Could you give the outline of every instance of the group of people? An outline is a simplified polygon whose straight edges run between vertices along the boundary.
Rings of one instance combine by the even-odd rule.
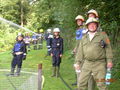
[[[111,69],[113,65],[112,62],[113,57],[111,48],[110,41],[106,33],[101,30],[100,24],[98,19],[99,17],[97,11],[92,9],[93,10],[88,11],[87,16],[88,18],[86,22],[85,21],[84,17],[82,15],[78,15],[75,19],[76,23],[78,27],[76,31],[76,45],[73,51],[73,52],[75,55],[75,63],[74,65],[76,73],[77,78],[77,82],[78,90],[86,90],[87,87],[88,89],[89,90],[93,90],[95,89],[95,85],[97,86],[99,90],[107,90],[107,88],[105,84],[105,80],[104,82],[100,80],[106,79],[105,78],[107,68]],[[52,73],[52,77],[59,77],[59,72],[61,60],[63,53],[63,39],[60,35],[60,29],[58,28],[53,28],[53,34],[51,29],[49,29],[47,30],[47,34],[44,35],[47,42],[48,55],[52,56],[52,68],[53,66]],[[23,35],[18,35],[16,41],[17,39],[17,41],[14,46],[13,51],[13,59],[11,65],[11,71],[10,75],[14,75],[19,76],[22,65],[22,59],[23,61],[26,57],[27,49],[26,50],[26,45],[30,48],[29,42],[30,42],[28,34],[26,32],[26,36],[24,38]],[[34,49],[36,49],[37,39],[37,38],[34,34],[32,37],[34,45]],[[40,40],[39,49],[40,49],[42,44],[42,40]],[[14,72],[14,71],[17,64],[17,71],[15,75]],[[41,35],[39,35],[40,37],[43,36],[43,31],[41,31]]]
[[[30,51],[30,45],[33,44],[33,49],[35,50],[39,50],[43,48],[44,32],[44,30],[42,29],[40,29],[39,32],[37,32],[31,36],[30,36],[28,32],[26,32],[24,39],[25,44],[26,43],[28,51]]]
[[[86,90],[86,88],[89,90],[95,90],[95,87],[96,85],[99,90],[107,90],[106,83],[105,85],[106,79],[105,81],[106,73],[107,68],[111,69],[113,65],[112,62],[113,57],[112,53],[111,44],[110,46],[110,41],[106,33],[102,31],[101,26],[100,28],[99,17],[97,11],[93,9],[91,9],[87,14],[87,19],[86,23],[83,16],[82,15],[78,15],[75,19],[78,27],[76,31],[76,45],[73,51],[73,52],[75,55],[75,63],[74,65],[76,73],[77,78],[77,82],[76,82],[78,89],[76,90]],[[85,25],[84,23],[85,21]]]
[[[52,77],[55,77],[53,76],[58,77],[59,75],[59,71],[61,60],[61,59],[63,52],[63,40],[60,36],[60,29],[58,28],[54,28],[53,32],[53,34],[51,29],[48,29],[46,34],[44,36],[46,40],[47,43],[48,55],[52,56],[52,59],[53,73]],[[16,36],[16,44],[15,42],[14,47],[12,51],[13,57],[11,64],[11,70],[10,74],[7,75],[9,76],[18,76],[20,75],[21,67],[22,69],[22,64],[23,60],[27,59],[26,58],[27,52],[30,47],[30,43],[31,39],[28,33],[25,33],[25,36],[21,34],[18,34],[17,38]],[[42,47],[43,41],[43,31],[41,31],[41,34],[36,34],[36,36],[40,36],[38,38],[40,39],[36,40],[34,34],[32,37],[33,41],[33,44],[37,45],[35,44],[38,44],[36,42],[40,41],[39,48]],[[15,69],[17,66],[16,72],[15,74]],[[36,49],[36,46],[33,47]],[[33,37],[34,35],[34,39]],[[28,49],[27,47],[28,45]]]

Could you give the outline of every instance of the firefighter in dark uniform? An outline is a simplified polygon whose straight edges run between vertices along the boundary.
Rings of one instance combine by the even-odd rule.
[[[33,45],[33,49],[36,50],[37,50],[38,38],[39,37],[35,34],[33,34],[32,39]]]
[[[47,50],[47,56],[49,56],[51,52],[51,44],[50,46],[51,42],[52,38],[53,38],[52,31],[51,29],[47,29],[47,34],[45,36],[47,47],[48,52]]]
[[[38,35],[38,49],[42,49],[43,47],[44,34],[44,30],[42,29],[41,28],[39,32],[40,32]]]
[[[57,76],[55,77],[59,77],[59,72],[61,60],[61,58],[63,54],[63,40],[60,36],[60,29],[59,28],[55,28],[53,31],[54,35],[54,39],[53,37],[51,44],[52,49],[51,52],[52,60],[53,72],[52,77]]]
[[[24,41],[23,40],[24,36],[21,34],[22,35],[18,35],[16,39],[17,42],[15,44],[13,50],[13,54],[12,52],[13,56],[13,59],[11,63],[11,71],[10,75],[13,76],[19,76],[20,74],[20,73],[22,66],[23,59],[24,61],[26,58],[26,53],[27,49],[26,51],[26,45]],[[14,72],[17,65],[17,69],[15,75]]]

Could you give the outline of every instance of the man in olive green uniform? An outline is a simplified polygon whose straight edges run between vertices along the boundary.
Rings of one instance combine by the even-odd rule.
[[[74,52],[75,55],[77,52],[78,47],[81,40],[83,36],[87,33],[87,29],[85,29],[84,25],[84,21],[85,21],[83,16],[79,15],[75,18],[78,28],[76,31],[76,45],[73,52]],[[88,81],[88,90],[94,90],[95,88],[95,79],[94,81],[92,74],[90,78]],[[80,75],[80,70],[76,70],[77,80],[78,82],[78,79]],[[77,82],[73,84],[71,85],[77,85]],[[75,65],[75,64],[74,63],[74,65]]]
[[[101,80],[105,79],[106,71],[107,66],[108,68],[112,68],[112,61],[113,57],[110,43],[109,39],[106,33],[104,32],[97,32],[97,27],[98,29],[99,24],[97,20],[98,19],[93,18],[89,18],[86,22],[86,25],[88,29],[88,33],[87,34],[83,36],[82,40],[80,42],[77,53],[76,58],[76,70],[81,70],[78,83],[78,90],[86,90],[88,81],[90,78],[92,72],[94,79],[95,81],[96,79],[96,83],[99,90],[105,90],[107,89],[105,83],[106,82],[101,82]],[[81,64],[82,63],[84,64]],[[81,65],[83,66],[80,66]]]
[[[90,18],[96,18],[98,20],[100,19],[98,18],[99,16],[96,10],[92,9],[87,12],[87,17]],[[96,84],[92,74],[91,73],[90,79],[88,81],[89,85],[88,83],[88,89],[91,90],[95,90],[95,88]],[[97,30],[97,31],[101,31],[100,26],[100,24]]]
[[[84,23],[84,17],[82,15],[78,15],[75,19],[78,29],[77,27],[76,32],[76,43],[75,47],[73,51],[74,54],[76,55],[79,44],[80,40],[81,40],[84,33],[83,33],[85,29],[84,28],[83,21]],[[80,73],[78,72],[76,72],[76,82],[71,85],[77,85],[77,78],[78,78]]]

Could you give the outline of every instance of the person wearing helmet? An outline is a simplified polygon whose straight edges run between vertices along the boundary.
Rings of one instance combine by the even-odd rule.
[[[53,32],[54,34],[54,38],[52,39],[51,46],[51,50],[52,62],[53,70],[52,77],[56,77],[54,76],[59,77],[59,72],[61,60],[63,53],[63,39],[60,35],[60,29],[58,28],[54,28]]]
[[[87,14],[88,18],[96,18],[97,19],[98,18],[98,14],[96,10],[92,9],[90,10],[89,10]]]
[[[77,49],[77,48],[79,44],[79,42],[82,38],[83,34],[85,34],[84,31],[85,31],[84,27],[83,23],[84,25],[84,17],[80,15],[79,15],[75,18],[76,22],[76,23],[78,27],[76,31],[76,46],[73,51],[75,54]]]
[[[36,50],[37,50],[38,38],[37,34],[33,34],[32,37],[33,49]]]
[[[44,30],[42,29],[41,28],[39,32],[40,32],[38,35],[38,49],[42,49],[43,48],[43,44],[44,34]]]
[[[83,16],[82,15],[78,15],[75,19],[78,29],[77,27],[76,32],[76,44],[74,49],[73,52],[75,55],[77,53],[77,49],[79,45],[80,40],[81,40],[83,35],[85,34],[84,31],[85,31],[84,26],[84,21],[85,21]],[[79,77],[79,73],[77,72],[76,71],[77,76],[75,77],[78,78]],[[71,85],[77,85],[77,80],[76,78],[76,82]]]
[[[88,11],[87,16],[89,18],[97,18],[95,19],[99,20],[99,16],[96,10],[92,9]],[[98,31],[102,31],[102,28],[101,28],[99,23]]]
[[[17,42],[15,43],[12,54],[13,54],[13,58],[11,64],[11,74],[10,72],[9,76],[19,76],[20,74],[20,73],[22,66],[23,59],[24,61],[26,58],[26,52],[27,54],[26,46],[25,42],[23,40],[24,36],[21,34],[22,35],[18,35],[16,39]],[[14,73],[16,67],[17,65],[17,68],[16,73]]]
[[[29,52],[30,50],[30,45],[31,39],[28,32],[25,33],[24,41],[28,49]]]
[[[51,49],[51,45],[50,44],[53,37],[52,32],[52,30],[51,29],[47,29],[47,32],[45,36],[47,47],[47,55],[45,56],[50,56]]]
[[[107,90],[107,88],[105,84],[105,83],[106,82],[101,80],[105,80],[106,71],[106,67],[111,69],[113,65],[112,62],[113,56],[111,47],[109,38],[108,37],[106,33],[104,32],[98,32],[97,29],[99,25],[99,23],[97,19],[93,18],[89,18],[86,22],[86,26],[88,30],[88,33],[84,35],[79,45],[76,57],[76,70],[81,70],[80,76],[79,77],[78,86],[78,90],[85,90],[87,86],[88,81],[92,73],[95,81],[96,81],[97,87],[100,90]],[[81,64],[82,63],[84,64]],[[81,65],[83,66],[80,66]]]

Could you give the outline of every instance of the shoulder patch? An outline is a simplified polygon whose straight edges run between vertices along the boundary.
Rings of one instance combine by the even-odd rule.
[[[105,40],[107,44],[110,44],[110,42],[109,38],[105,38],[107,39]]]

